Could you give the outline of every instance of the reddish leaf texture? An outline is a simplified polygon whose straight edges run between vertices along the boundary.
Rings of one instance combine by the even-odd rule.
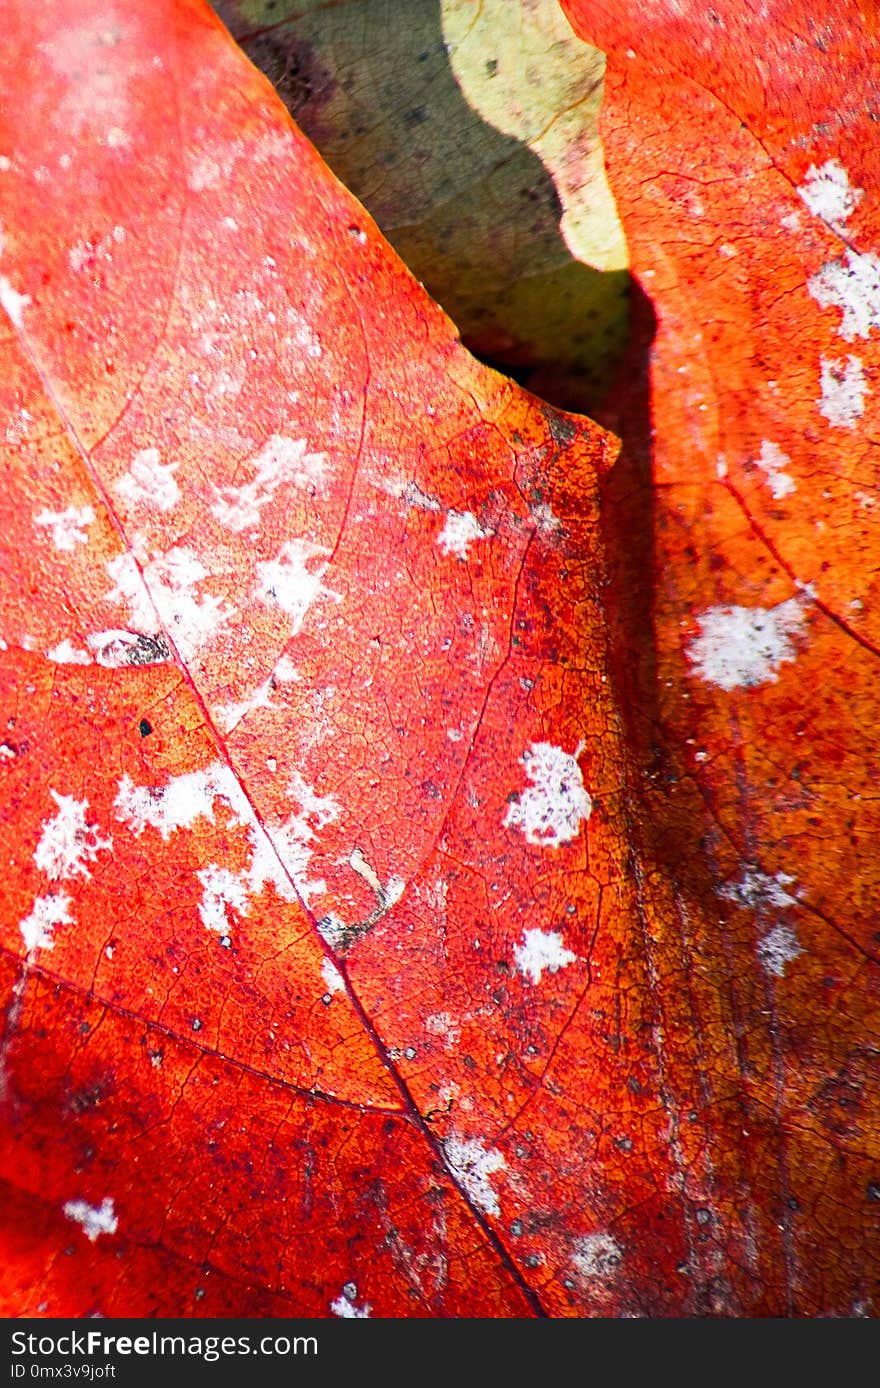
[[[620,729],[607,678],[596,484],[617,446],[595,426],[554,414],[475,362],[210,14],[191,0],[145,6],[68,0],[45,11],[7,6],[3,180],[4,426],[9,449],[4,494],[4,1130],[4,1305],[19,1314],[523,1315],[664,1302],[669,1293],[656,1267],[679,1237],[666,1175],[666,1126],[649,1029],[639,1021],[648,976],[620,933],[635,917],[625,851]]]
[[[626,455],[607,483],[616,440],[585,420],[557,414],[476,363],[211,15],[193,0],[62,0],[43,11],[7,4],[2,116],[3,534],[2,1070],[3,1304],[9,1314],[472,1316],[852,1313],[871,1306],[877,1263],[877,989],[870,903],[877,774],[864,752],[873,706],[867,508],[855,504],[870,443],[872,316],[838,301],[874,261],[853,241],[871,211],[871,171],[849,160],[845,188],[830,146],[795,144],[826,117],[803,60],[791,170],[712,70],[691,86],[647,54],[590,8],[609,62],[608,167],[658,324],[649,377],[655,435],[654,491],[637,469],[646,440],[636,385],[619,413]],[[652,533],[653,652],[631,630]],[[769,42],[756,23],[731,52],[760,55]],[[625,526],[653,496],[649,530]]]
[[[631,745],[644,766],[639,795],[657,859],[704,902],[701,914],[682,928],[683,987],[662,990],[667,1036],[700,1035],[701,1111],[711,1114],[701,1164],[712,1190],[726,1168],[735,1198],[707,1204],[703,1227],[719,1254],[711,1305],[734,1314],[876,1315],[880,1260],[880,991],[878,983],[877,543],[876,539],[880,261],[877,256],[880,95],[876,6],[847,0],[816,9],[786,0],[759,5],[661,2],[651,6],[566,0],[563,6],[580,35],[608,51],[603,133],[609,177],[625,227],[634,275],[651,306],[638,355],[654,331],[645,376],[624,381],[606,421],[619,427],[625,450],[613,484],[618,531],[643,526],[642,575],[625,553],[613,564],[612,619],[628,640],[620,671]],[[719,1000],[739,1076],[736,1092],[721,1082],[707,1024]],[[669,1051],[678,1087],[687,1052]],[[647,644],[632,636],[634,614],[652,634]]]

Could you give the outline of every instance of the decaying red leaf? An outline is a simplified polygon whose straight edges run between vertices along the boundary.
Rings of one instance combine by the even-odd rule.
[[[880,100],[876,7],[847,0],[816,11],[788,0],[761,5],[662,3],[650,6],[564,0],[578,33],[608,51],[603,141],[637,279],[652,307],[648,372],[625,383],[607,420],[618,425],[625,444],[605,519],[619,537],[642,527],[643,544],[616,556],[611,594],[632,748],[642,748],[641,800],[655,857],[704,904],[700,916],[683,920],[680,940],[665,939],[659,979],[677,1089],[683,1094],[681,1037],[700,1038],[691,1093],[710,1124],[704,1154],[684,1177],[715,1192],[701,1218],[718,1260],[709,1305],[732,1314],[876,1315],[880,1256],[878,1057],[877,655],[878,570],[876,537],[880,264],[876,254]],[[720,1009],[740,1077],[734,1089],[719,1073],[712,1027]],[[633,634],[634,619],[653,634],[650,647]],[[677,958],[683,987],[670,985]]]
[[[44,13],[8,6],[3,135],[4,485],[4,954],[4,1304],[14,1313],[517,1315],[663,1303],[652,1268],[667,1243],[666,1127],[649,1033],[638,1021],[648,989],[644,963],[620,938],[630,915],[619,723],[607,680],[596,484],[615,447],[596,427],[547,411],[464,354],[449,323],[403,269],[209,13],[190,0],[145,6],[68,0]]]
[[[651,535],[630,524],[652,491],[637,469],[647,430],[636,388],[620,421],[628,451],[599,504],[615,441],[588,422],[552,412],[476,363],[207,11],[191,0],[142,6],[61,0],[46,13],[8,5],[2,155],[4,357],[3,814],[3,1304],[11,1314],[469,1316],[843,1313],[869,1308],[876,1268],[876,973],[869,972],[873,769],[850,729],[871,726],[873,653],[834,607],[835,582],[870,586],[868,561],[834,578],[817,557],[835,514],[808,508],[856,472],[844,415],[854,399],[835,330],[847,317],[808,289],[842,283],[825,240],[787,241],[758,196],[783,176],[746,158],[751,133],[707,125],[706,221],[658,214],[696,157],[674,140],[673,88],[644,65],[629,109],[623,55],[609,66],[609,170],[659,323],[651,376],[656,442],[656,679],[631,627]],[[836,423],[817,413],[819,343],[840,377]],[[777,491],[797,460],[800,511],[786,528]],[[783,178],[774,217],[804,204]],[[793,350],[790,299],[810,326]]]

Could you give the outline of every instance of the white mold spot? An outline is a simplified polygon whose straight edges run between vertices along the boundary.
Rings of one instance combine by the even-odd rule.
[[[514,946],[514,959],[519,972],[534,984],[539,984],[545,971],[554,974],[576,960],[576,955],[564,947],[563,936],[558,932],[546,932],[539,929],[525,929],[522,944]]]
[[[275,560],[257,563],[259,581],[255,596],[268,605],[280,607],[291,619],[291,635],[295,636],[300,632],[305,615],[314,601],[321,596],[340,602],[340,595],[322,585],[321,580],[328,566],[325,557],[331,552],[324,547],[301,538],[285,542]]]
[[[758,958],[767,972],[777,977],[784,977],[786,965],[799,957],[804,951],[800,946],[796,932],[792,926],[778,924],[758,944]]]
[[[582,821],[588,820],[592,812],[592,801],[584,786],[582,775],[577,759],[584,747],[580,745],[573,755],[550,743],[532,743],[520,758],[531,784],[509,806],[503,822],[505,827],[518,828],[531,844],[555,848],[576,838]]]
[[[832,159],[819,166],[812,165],[808,170],[803,183],[798,187],[797,192],[812,213],[838,232],[842,231],[848,218],[852,215],[864,195],[862,189],[852,187],[846,170],[838,160]]]
[[[203,887],[203,894],[199,909],[201,920],[207,929],[223,937],[228,937],[231,926],[227,907],[241,917],[247,914],[249,906],[249,897],[246,885],[242,878],[226,868],[211,863],[206,869],[198,871],[197,875]]]
[[[845,364],[825,357],[821,357],[821,398],[818,403],[819,410],[832,427],[853,428],[864,413],[864,399],[868,389],[861,359],[849,354]]]
[[[443,1038],[446,1051],[454,1050],[461,1038],[461,1027],[455,1021],[451,1013],[444,1011],[424,1017],[425,1031],[430,1035]]]
[[[45,652],[46,658],[54,663],[63,664],[73,664],[88,665],[92,663],[92,659],[88,652],[75,648],[69,640],[65,639]]]
[[[793,876],[781,871],[773,875],[765,873],[752,864],[746,864],[743,868],[739,881],[725,884],[718,893],[725,899],[750,909],[764,909],[768,908],[783,909],[797,904],[797,898],[787,890],[796,880]]]
[[[321,973],[328,992],[332,994],[345,991],[345,982],[340,972],[330,959],[325,957],[322,963]]]
[[[808,282],[808,290],[822,308],[835,307],[841,311],[842,318],[838,331],[843,340],[851,341],[856,337],[867,338],[872,330],[880,328],[880,259],[872,253],[860,254],[848,248],[843,258],[826,263]]]
[[[70,507],[62,512],[51,512],[44,509],[34,519],[34,524],[51,530],[51,538],[57,550],[70,552],[74,550],[77,543],[87,544],[86,528],[95,520],[95,513],[92,507],[87,505],[83,507]]]
[[[114,1212],[114,1201],[106,1196],[99,1206],[93,1206],[81,1199],[67,1201],[63,1207],[63,1212],[68,1219],[80,1225],[86,1237],[93,1243],[103,1234],[111,1235],[116,1233],[118,1226],[118,1220]]]
[[[331,1303],[330,1308],[335,1316],[343,1318],[369,1318],[372,1309],[369,1303],[364,1302],[359,1306],[357,1302],[358,1292],[355,1282],[347,1282],[343,1287],[341,1295]]]
[[[703,680],[727,691],[758,686],[778,679],[778,668],[783,662],[795,660],[797,653],[793,640],[802,630],[804,615],[800,598],[795,598],[771,608],[734,606],[718,606],[707,609],[700,618],[700,635],[693,640],[688,650],[694,673]]]
[[[12,416],[5,430],[5,438],[7,443],[14,446],[22,442],[27,436],[31,426],[34,422],[34,416],[23,407]]]
[[[73,919],[69,912],[71,898],[63,893],[51,893],[35,899],[33,909],[27,917],[20,921],[19,926],[26,948],[29,954],[38,949],[54,949],[53,931],[58,925],[73,924]]]
[[[576,1272],[583,1278],[607,1278],[616,1272],[623,1258],[623,1251],[613,1237],[604,1233],[593,1233],[577,1240],[571,1262]]]
[[[157,614],[168,630],[183,660],[189,660],[232,615],[234,610],[224,599],[212,594],[197,595],[196,588],[209,574],[195,554],[189,549],[176,547],[146,564],[141,575],[132,556],[124,553],[108,563],[107,569],[116,586],[107,595],[112,600],[127,601],[133,628],[145,632],[155,631]]]
[[[536,524],[539,531],[548,536],[559,532],[562,528],[560,520],[556,517],[548,503],[542,502],[531,507],[531,515]]]
[[[497,1217],[501,1214],[497,1194],[490,1183],[490,1178],[495,1172],[505,1169],[507,1165],[503,1154],[496,1149],[488,1148],[478,1139],[464,1139],[451,1134],[442,1143],[446,1159],[455,1178],[476,1206],[486,1214]]]
[[[488,538],[490,533],[482,528],[472,513],[451,510],[447,513],[444,525],[437,537],[437,543],[446,555],[454,554],[462,560],[466,560],[470,544],[480,539]]]
[[[181,493],[174,474],[179,465],[175,463],[162,464],[158,448],[151,447],[142,450],[134,455],[128,472],[123,475],[115,485],[115,490],[133,504],[143,504],[165,512],[172,510],[180,500]]]
[[[312,881],[306,876],[317,832],[336,819],[341,809],[333,796],[320,796],[295,772],[288,790],[300,803],[300,811],[283,822],[261,827],[232,770],[218,762],[206,768],[172,778],[164,787],[136,786],[127,775],[121,779],[114,805],[117,816],[137,836],[150,826],[166,840],[180,829],[190,829],[201,816],[213,823],[217,798],[228,803],[234,824],[247,827],[252,851],[250,862],[239,874],[213,864],[197,873],[204,892],[198,912],[205,927],[226,938],[231,931],[230,910],[242,917],[248,914],[250,899],[271,883],[281,900],[293,901],[297,893],[307,905],[312,896],[327,890],[324,880]]]
[[[112,840],[102,838],[95,827],[87,824],[85,816],[89,801],[77,801],[73,796],[61,795],[50,789],[50,793],[59,809],[57,815],[43,822],[41,837],[34,855],[35,865],[53,882],[76,876],[91,877],[86,864],[95,861],[100,850],[112,848]]]
[[[767,483],[774,499],[780,500],[796,491],[796,482],[784,470],[792,460],[776,444],[765,440],[761,445],[758,465],[765,474]]]
[[[215,763],[206,768],[172,777],[164,787],[136,786],[127,774],[120,780],[114,807],[117,816],[134,835],[140,835],[148,826],[157,830],[165,841],[181,828],[191,828],[199,816],[214,822],[214,801],[218,798],[226,799],[237,823],[246,823],[252,820],[251,809],[232,771],[221,763]]]
[[[290,901],[298,894],[307,906],[312,897],[327,891],[324,879],[310,880],[307,875],[317,833],[338,817],[341,808],[333,795],[319,796],[298,772],[294,773],[288,788],[291,795],[300,802],[299,814],[291,814],[284,822],[268,825],[265,831],[251,815],[250,837],[253,850],[251,862],[242,875],[250,893],[258,894],[270,882],[281,898]]]
[[[232,170],[232,160],[228,158],[219,162],[207,154],[203,154],[193,161],[187,172],[187,185],[193,191],[198,193],[210,189],[215,188],[230,177]]]
[[[18,293],[5,276],[0,276],[0,304],[15,327],[20,330],[23,328],[23,312],[31,303],[30,296]]]
[[[259,526],[261,508],[271,502],[278,488],[285,483],[299,488],[322,492],[326,481],[328,466],[326,453],[309,453],[304,439],[295,440],[274,434],[252,461],[255,472],[252,480],[240,486],[224,486],[216,489],[216,501],[212,508],[213,514],[224,527],[239,532]]]
[[[317,834],[338,818],[342,807],[333,795],[320,796],[304,779],[299,772],[294,772],[288,788],[291,795],[300,803],[299,814],[289,816],[285,823],[269,829],[272,844],[285,869],[293,881],[302,900],[308,905],[312,897],[326,891],[325,880],[309,880],[306,876]],[[251,873],[256,870],[252,864]]]

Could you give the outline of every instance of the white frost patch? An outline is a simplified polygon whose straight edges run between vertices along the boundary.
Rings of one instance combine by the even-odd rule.
[[[92,663],[92,658],[87,652],[77,649],[66,639],[45,652],[46,658],[54,663],[87,665]]]
[[[328,992],[332,994],[345,991],[345,982],[340,972],[330,959],[325,957],[322,963],[321,973]]]
[[[240,877],[227,869],[211,863],[206,869],[197,871],[197,875],[203,887],[202,901],[199,906],[199,914],[205,927],[223,937],[229,936],[231,925],[227,910],[227,905],[241,917],[247,914],[249,903],[247,887]]]
[[[324,880],[309,881],[306,874],[313,850],[316,834],[338,818],[342,807],[333,795],[320,796],[303,778],[299,772],[294,772],[288,788],[290,793],[300,804],[300,814],[290,816],[283,824],[270,829],[271,840],[283,866],[290,875],[302,900],[308,905],[312,896],[327,891]]]
[[[467,556],[469,545],[477,540],[489,537],[490,533],[482,528],[472,513],[449,510],[443,528],[437,537],[437,543],[446,555],[453,554],[464,560]]]
[[[765,474],[774,499],[779,500],[796,491],[796,482],[783,470],[792,461],[776,444],[765,440],[761,445],[758,465]]]
[[[838,160],[832,159],[819,166],[812,165],[807,172],[803,183],[798,187],[797,192],[812,213],[838,232],[842,230],[864,195],[863,190],[851,186],[847,172]]]
[[[107,594],[111,600],[123,600],[128,603],[132,624],[138,631],[155,632],[157,615],[166,625],[183,660],[189,660],[235,611],[225,600],[213,594],[197,595],[194,590],[209,574],[192,550],[176,547],[147,564],[141,573],[131,555],[123,553],[105,566],[116,586]]]
[[[327,891],[324,879],[310,880],[307,875],[317,833],[338,817],[341,808],[333,795],[319,796],[296,771],[288,788],[289,792],[301,804],[299,813],[290,815],[284,822],[268,825],[265,832],[248,809],[249,835],[253,851],[251,861],[238,877],[249,895],[258,895],[269,882],[281,899],[291,901],[298,894],[307,906],[312,897]],[[247,914],[246,905],[241,914]]]
[[[586,1278],[607,1277],[615,1273],[623,1257],[623,1252],[614,1238],[607,1234],[595,1233],[583,1237],[577,1240],[571,1262],[576,1272],[581,1276]]]
[[[109,233],[97,240],[82,240],[73,245],[68,253],[68,265],[75,274],[91,266],[98,260],[111,261],[114,247],[124,242],[127,236],[123,226],[115,225]]]
[[[18,293],[5,276],[0,276],[0,304],[7,314],[13,324],[17,329],[21,330],[23,326],[23,312],[31,303],[30,296]]]
[[[463,1139],[453,1135],[443,1140],[443,1147],[447,1162],[454,1176],[477,1207],[487,1214],[497,1217],[501,1214],[498,1197],[489,1180],[491,1174],[506,1168],[506,1162],[502,1153],[495,1149],[486,1149],[480,1139]]]
[[[792,927],[785,925],[777,925],[759,943],[757,952],[760,961],[767,972],[778,977],[784,977],[786,964],[798,958],[804,951],[800,946],[796,932]]]
[[[549,504],[544,501],[531,507],[531,514],[539,530],[547,535],[557,533],[561,528],[561,522],[554,514]]]
[[[30,426],[34,421],[34,417],[26,409],[22,408],[12,416],[5,430],[5,438],[7,443],[14,446],[20,443],[27,436]]]
[[[349,1282],[344,1285],[341,1295],[331,1303],[330,1308],[333,1314],[342,1318],[370,1318],[371,1305],[365,1302],[358,1306],[357,1301],[358,1293],[356,1283]]]
[[[61,795],[50,789],[50,793],[58,808],[57,816],[43,823],[41,837],[34,856],[35,866],[54,882],[75,876],[90,877],[86,864],[95,860],[100,849],[110,849],[113,840],[102,838],[94,827],[86,823],[85,815],[89,801],[78,801],[73,796]]]
[[[114,1212],[114,1201],[106,1196],[99,1206],[93,1206],[84,1200],[73,1200],[65,1202],[63,1209],[65,1216],[82,1227],[84,1233],[92,1244],[102,1234],[115,1234],[118,1227],[118,1220]]]
[[[273,677],[271,676],[258,687],[248,699],[240,702],[213,706],[212,711],[222,731],[229,733],[237,726],[240,721],[259,708],[275,708],[271,696],[273,685]]]
[[[845,364],[825,357],[821,357],[821,398],[818,403],[819,409],[832,427],[853,428],[864,412],[864,396],[869,391],[861,361],[857,356],[849,355]]]
[[[164,787],[136,786],[127,774],[120,780],[114,806],[117,817],[137,836],[148,826],[157,830],[165,841],[181,828],[190,828],[199,817],[214,821],[214,799],[221,798],[227,801],[238,824],[252,821],[252,811],[231,768],[219,763],[215,763],[206,768],[172,777]]]
[[[232,169],[232,159],[228,157],[220,163],[205,153],[193,161],[187,173],[187,184],[192,191],[199,192],[216,187],[222,182],[230,177]]]
[[[295,772],[288,791],[300,804],[299,813],[290,815],[286,821],[261,828],[232,770],[218,762],[206,768],[174,777],[164,787],[135,785],[127,775],[120,780],[114,807],[118,818],[137,836],[151,826],[166,840],[180,829],[190,829],[201,816],[213,824],[217,798],[227,802],[232,812],[232,823],[246,827],[252,850],[251,862],[238,873],[214,864],[197,872],[204,891],[198,912],[205,927],[226,938],[231,930],[228,907],[241,917],[248,915],[250,899],[271,883],[281,900],[292,901],[297,893],[307,905],[311,897],[326,890],[326,882],[308,880],[307,873],[316,833],[338,817],[341,808],[333,796],[320,796]]]
[[[873,253],[860,254],[848,248],[843,258],[826,263],[808,282],[808,290],[822,308],[835,307],[841,311],[843,317],[837,332],[848,342],[857,336],[867,338],[872,329],[880,328],[880,259]]]
[[[296,538],[284,544],[275,560],[260,562],[256,565],[259,581],[256,596],[267,605],[279,607],[291,617],[291,636],[298,635],[309,607],[320,595],[340,602],[340,595],[324,587],[321,582],[328,565],[323,557],[331,552],[324,547],[301,538]],[[311,569],[307,566],[317,560],[317,564]]]
[[[778,668],[784,661],[793,661],[797,654],[792,638],[801,631],[804,615],[800,599],[794,598],[772,608],[733,606],[718,606],[707,609],[700,618],[701,634],[691,642],[688,653],[698,677],[727,691],[755,686],[778,679]]]
[[[790,894],[787,889],[795,880],[793,876],[781,871],[773,875],[765,873],[753,865],[744,865],[740,881],[733,883],[729,883],[722,887],[719,894],[724,898],[742,906],[752,909],[769,908],[783,909],[797,904],[797,898]]]
[[[261,508],[272,500],[278,487],[285,483],[301,488],[322,489],[326,479],[328,464],[326,453],[308,453],[305,439],[296,440],[273,434],[253,461],[255,472],[253,480],[240,486],[225,486],[216,488],[216,501],[212,508],[213,513],[221,524],[237,533],[259,525]]]
[[[95,513],[92,507],[87,505],[83,507],[70,507],[62,512],[51,512],[45,509],[34,518],[34,524],[51,530],[53,543],[58,551],[73,551],[77,543],[87,544],[86,528],[95,520]]]
[[[577,759],[584,748],[580,745],[572,756],[551,743],[532,743],[520,758],[531,785],[510,803],[503,822],[505,827],[518,828],[532,844],[555,848],[577,837],[581,821],[588,820],[592,812],[592,801],[584,786],[582,775]]]
[[[38,949],[54,949],[53,930],[60,925],[73,923],[73,919],[69,913],[71,898],[64,893],[50,894],[36,898],[31,913],[18,924],[27,950],[29,954]]]
[[[461,1028],[455,1021],[449,1012],[444,1011],[426,1016],[424,1024],[427,1033],[444,1039],[446,1050],[453,1050],[461,1038]]]
[[[165,512],[172,510],[180,500],[181,493],[174,474],[180,464],[174,463],[162,464],[158,448],[151,447],[142,450],[134,455],[128,472],[123,475],[115,485],[115,490],[133,504],[144,504]]]
[[[534,984],[540,983],[544,971],[554,974],[576,960],[576,955],[564,947],[562,934],[555,932],[546,932],[539,929],[525,929],[523,936],[523,943],[514,947],[514,958],[518,970]]]

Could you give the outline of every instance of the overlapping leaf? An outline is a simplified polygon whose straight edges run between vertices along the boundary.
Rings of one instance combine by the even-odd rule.
[[[575,39],[555,0],[511,4],[506,0],[346,0],[328,5],[320,0],[216,0],[215,7],[251,58],[271,79],[296,120],[343,182],[359,197],[412,271],[453,318],[470,349],[512,371],[545,399],[588,412],[626,339],[628,278],[626,245],[605,175],[598,126],[605,56]]]
[[[635,565],[622,553],[612,590],[628,641],[624,668],[632,745],[643,748],[645,798],[658,858],[705,897],[704,920],[684,925],[681,946],[690,976],[712,979],[726,1008],[742,1078],[736,1096],[717,1077],[711,1044],[700,1067],[703,1101],[718,1125],[705,1152],[706,1169],[734,1150],[740,1173],[724,1199],[704,1216],[718,1250],[718,1305],[741,1314],[876,1314],[878,1262],[878,1018],[876,693],[878,261],[877,20],[873,7],[842,2],[817,13],[796,3],[634,6],[565,1],[578,32],[608,51],[603,139],[637,279],[652,306],[650,365],[642,380],[625,381],[608,419],[619,424],[626,450],[615,492],[618,534],[641,524],[645,538]],[[715,1003],[664,986],[670,1032],[702,1032]],[[638,650],[631,635],[634,612],[654,636]]]

